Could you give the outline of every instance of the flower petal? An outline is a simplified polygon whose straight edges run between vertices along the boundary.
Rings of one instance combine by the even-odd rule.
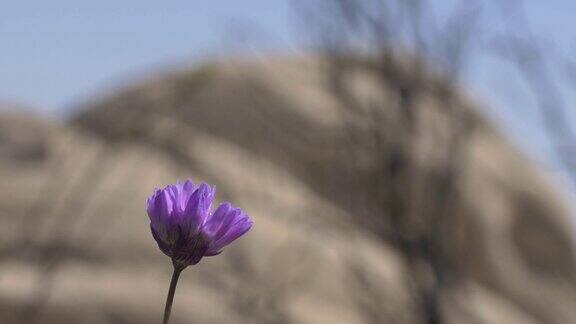
[[[183,223],[185,228],[189,230],[191,234],[197,233],[200,228],[207,218],[214,195],[214,189],[203,183],[191,194],[184,211],[184,218]]]
[[[230,217],[233,221],[230,225],[224,226],[213,236],[208,248],[207,255],[214,255],[220,253],[223,248],[247,232],[252,226],[252,221],[243,213],[238,209],[232,211],[234,212],[229,213]]]
[[[170,228],[173,227],[172,210],[172,202],[167,193],[166,190],[158,190],[150,201],[151,203],[148,207],[148,211],[149,217],[151,221],[151,226],[155,228],[159,236],[165,239],[167,238]]]
[[[213,240],[219,237],[224,234],[228,226],[232,223],[233,219],[230,213],[233,208],[231,204],[227,202],[223,202],[218,207],[206,220],[203,227],[203,231],[209,239]],[[225,227],[222,233],[219,234],[219,231],[224,227]]]
[[[190,198],[193,193],[197,188],[194,185],[190,179],[187,179],[184,183],[180,183],[179,180],[176,184],[176,191],[178,203],[180,214],[183,214]]]

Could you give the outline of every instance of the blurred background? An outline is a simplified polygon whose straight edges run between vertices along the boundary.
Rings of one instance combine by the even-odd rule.
[[[576,323],[576,259],[574,254],[576,179],[576,40],[573,1],[498,0],[262,0],[194,2],[190,1],[113,1],[85,2],[58,0],[48,2],[8,1],[0,6],[0,323],[160,323],[171,272],[170,260],[159,251],[150,233],[144,200],[154,189],[184,178],[216,184],[218,201],[229,200],[244,209],[256,222],[251,231],[216,258],[208,258],[183,273],[174,303],[172,323],[559,323]]]

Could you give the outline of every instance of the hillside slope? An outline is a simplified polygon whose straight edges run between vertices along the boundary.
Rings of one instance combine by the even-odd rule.
[[[370,196],[374,153],[391,156],[394,152],[364,152],[345,145],[349,117],[341,111],[345,103],[329,89],[322,61],[308,58],[286,58],[263,61],[222,62],[153,78],[82,106],[70,125],[43,126],[45,156],[25,164],[16,155],[2,157],[0,175],[7,180],[0,183],[5,260],[0,279],[1,315],[10,320],[29,312],[43,323],[61,323],[65,318],[84,323],[156,323],[161,314],[170,265],[153,244],[144,210],[145,197],[154,188],[185,177],[217,184],[217,200],[232,200],[254,217],[255,228],[235,246],[227,248],[223,254],[185,272],[175,305],[174,323],[424,323],[414,272],[427,274],[431,265],[405,256],[406,251],[387,238],[380,220],[392,216]],[[447,267],[438,299],[447,323],[576,323],[576,287],[574,251],[565,208],[540,173],[498,134],[473,106],[458,97],[472,130],[464,150],[466,166],[459,174],[455,196],[446,212],[447,218],[438,224],[442,234],[438,243]],[[446,163],[437,153],[445,146],[442,101],[430,94],[421,98],[414,146],[408,152],[422,181],[430,181],[439,164]],[[373,79],[360,75],[352,88],[356,97],[366,101],[381,100],[389,113],[382,127],[393,133],[397,116],[394,93],[382,93],[382,86]],[[409,196],[406,205],[419,205],[422,195]],[[42,131],[40,127],[19,127],[19,131]],[[3,136],[0,149],[15,141]],[[377,183],[392,184],[394,180],[385,176]],[[15,147],[22,148],[29,144],[18,142]],[[14,241],[21,248],[14,254]],[[415,234],[421,224],[413,223]],[[0,122],[12,123],[6,116]],[[22,309],[20,315],[10,309]]]

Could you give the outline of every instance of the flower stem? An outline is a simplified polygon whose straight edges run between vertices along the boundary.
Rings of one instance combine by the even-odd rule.
[[[171,281],[166,302],[163,321],[163,324],[168,324],[171,313],[172,306],[176,288],[180,274],[185,267],[177,264],[178,263],[174,263],[174,270]]]

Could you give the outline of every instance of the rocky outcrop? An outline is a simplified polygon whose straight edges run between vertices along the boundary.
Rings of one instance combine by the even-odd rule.
[[[426,195],[437,173],[447,162],[441,153],[446,146],[444,98],[429,90],[416,101],[418,112],[407,156],[418,181],[407,185],[416,194],[400,195],[405,209],[381,207],[376,186],[398,185],[393,173],[382,173],[377,182],[371,182],[384,159],[395,154],[384,146],[360,147],[349,142],[350,115],[344,112],[347,103],[333,91],[321,59],[293,58],[264,61],[224,62],[167,74],[87,104],[68,126],[17,127],[21,137],[39,139],[45,152],[38,163],[22,166],[19,154],[2,153],[1,184],[2,234],[5,248],[0,283],[3,316],[9,322],[25,317],[58,324],[66,319],[84,323],[156,323],[160,317],[170,272],[170,262],[155,248],[144,211],[145,196],[154,188],[183,177],[217,184],[217,200],[228,199],[243,207],[255,220],[255,228],[236,245],[184,273],[174,310],[174,323],[426,323],[419,286],[427,287],[426,274],[439,275],[432,279],[441,316],[448,323],[566,323],[576,321],[573,240],[564,205],[545,177],[492,127],[471,104],[459,96],[455,98],[470,130],[461,146],[462,162],[451,197],[436,225],[419,219],[433,208]],[[400,138],[394,125],[399,123],[398,97],[369,75],[359,74],[350,88],[354,99],[364,107],[377,103],[386,110],[381,122],[387,139]],[[407,256],[407,247],[388,237],[389,220],[397,217],[410,220],[402,225],[408,238],[438,228],[433,247],[440,252],[433,258]],[[2,152],[9,142],[19,150],[39,146],[34,141],[14,140],[0,140]],[[14,124],[7,116],[0,123]]]

